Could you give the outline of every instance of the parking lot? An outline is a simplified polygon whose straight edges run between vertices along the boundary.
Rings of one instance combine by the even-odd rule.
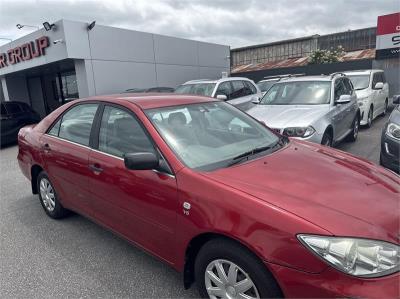
[[[16,297],[33,298],[56,297],[164,297],[197,297],[197,292],[193,287],[187,291],[183,290],[182,276],[164,264],[92,222],[78,215],[73,215],[61,221],[53,220],[46,216],[36,197],[31,194],[29,183],[22,175],[16,162],[17,147],[13,146],[1,150],[0,211],[0,298]],[[378,163],[379,159],[381,130],[388,117],[377,117],[371,129],[361,129],[357,143],[341,143],[338,148]]]

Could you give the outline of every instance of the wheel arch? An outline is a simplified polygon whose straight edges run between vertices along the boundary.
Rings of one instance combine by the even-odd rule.
[[[194,266],[197,255],[202,247],[211,240],[216,239],[223,239],[231,241],[246,249],[255,257],[262,263],[263,261],[261,257],[253,250],[247,245],[239,240],[235,238],[222,233],[216,232],[204,232],[192,238],[189,242],[186,248],[185,257],[184,269],[183,273],[184,285],[185,289],[188,289],[195,280],[194,273]],[[270,272],[272,276],[275,280],[277,282],[271,271],[265,266],[266,270]]]
[[[40,165],[36,164],[33,164],[31,168],[31,185],[32,193],[34,194],[38,194],[37,183],[37,178],[40,172],[44,170],[43,169]]]

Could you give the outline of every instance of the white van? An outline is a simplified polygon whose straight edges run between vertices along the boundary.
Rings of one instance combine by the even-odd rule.
[[[353,84],[356,93],[361,115],[360,124],[369,127],[371,127],[373,119],[380,115],[385,115],[389,104],[389,87],[384,74],[384,70],[374,69],[369,70],[361,70],[344,72],[348,78],[349,77]]]

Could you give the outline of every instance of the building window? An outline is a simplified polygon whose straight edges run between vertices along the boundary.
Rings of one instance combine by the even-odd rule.
[[[77,84],[76,73],[74,72],[70,72],[66,73],[61,73],[62,90],[64,101],[68,101],[79,98],[78,88]]]

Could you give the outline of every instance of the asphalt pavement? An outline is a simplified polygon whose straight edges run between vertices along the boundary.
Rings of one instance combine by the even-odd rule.
[[[20,173],[16,159],[17,147],[11,146],[0,151],[0,298],[48,298],[52,297],[91,298],[159,298],[198,297],[195,287],[184,291],[181,275],[160,261],[85,218],[75,214],[63,220],[53,220],[46,216],[36,196],[31,194],[29,181]],[[381,130],[388,117],[377,117],[371,129],[361,129],[359,139],[354,143],[347,142],[340,144],[337,148],[368,159],[377,163],[379,159]]]

